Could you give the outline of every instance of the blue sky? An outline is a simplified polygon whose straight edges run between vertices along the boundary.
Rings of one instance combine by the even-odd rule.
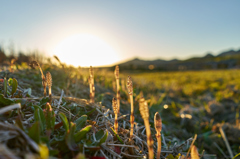
[[[216,54],[229,49],[240,49],[240,0],[234,0],[229,1],[209,0],[196,1],[188,0],[174,0],[168,1],[164,0],[146,1],[135,0],[127,1],[93,0],[85,1],[77,0],[68,1],[54,0],[36,1],[28,0],[22,1],[14,0],[12,1],[2,1],[0,7],[0,43],[6,47],[11,40],[14,43],[17,50],[30,50],[37,49],[51,55],[53,48],[62,40],[72,35],[83,33],[89,33],[102,39],[119,53],[119,61],[126,60],[130,58],[137,57],[148,59],[160,58],[167,59],[178,58],[183,59],[194,56],[201,56],[209,52]]]

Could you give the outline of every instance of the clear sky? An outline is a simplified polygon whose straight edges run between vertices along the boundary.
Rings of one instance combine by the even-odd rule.
[[[187,0],[155,0],[151,1],[137,0],[126,1],[106,0],[63,0],[41,0],[43,1],[27,0],[22,1],[16,0],[1,1],[0,6],[0,44],[7,46],[10,40],[14,43],[17,50],[30,50],[37,49],[51,55],[58,54],[55,50],[64,50],[59,46],[70,47],[69,43],[73,43],[74,39],[79,42],[70,48],[76,47],[87,40],[94,40],[87,49],[92,46],[98,50],[106,50],[110,53],[101,54],[110,60],[107,64],[132,58],[137,57],[144,59],[153,59],[157,58],[168,59],[177,58],[184,59],[193,56],[201,56],[209,52],[216,54],[229,49],[240,49],[240,0],[223,1],[217,0],[203,0],[199,1]],[[74,54],[66,53],[74,59],[79,58],[79,59],[89,55],[94,58],[96,54],[85,53],[81,50],[77,50]],[[64,61],[64,56],[59,58]],[[77,35],[79,38],[71,38]],[[105,45],[101,47],[95,45]],[[65,40],[70,38],[68,42]],[[100,56],[95,57],[100,59]]]

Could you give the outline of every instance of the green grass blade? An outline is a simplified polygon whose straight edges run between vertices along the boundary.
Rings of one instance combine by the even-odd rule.
[[[100,145],[105,142],[108,136],[108,132],[107,129],[106,129],[103,136],[102,137],[99,142]]]
[[[35,121],[38,121],[40,125],[42,135],[44,133],[46,126],[46,121],[44,116],[43,111],[42,109],[36,106],[34,106],[35,108],[34,117]]]
[[[122,140],[112,127],[111,128],[112,130],[122,145],[123,144],[125,143],[122,141]]]
[[[2,106],[6,106],[10,105],[14,103],[15,102],[10,99],[6,98],[5,98],[3,94],[0,94],[0,108]]]
[[[69,130],[69,125],[68,120],[65,114],[61,112],[60,111],[59,115],[63,123],[63,125],[67,133]]]
[[[93,108],[93,109],[86,113],[86,115],[89,115],[93,113],[96,109],[97,108]]]
[[[7,80],[5,76],[4,78],[4,95],[6,98],[7,94]]]
[[[15,78],[11,79],[10,77],[9,81],[9,85],[12,86],[12,92],[11,90],[12,97],[13,95],[17,90],[18,83],[16,79]]]
[[[36,122],[35,122],[29,130],[28,134],[31,139],[33,139],[38,145],[40,142],[40,125],[38,121]]]
[[[82,128],[83,128],[86,123],[87,117],[87,115],[83,115],[75,121],[76,125],[76,131],[78,131]]]
[[[91,131],[92,125],[90,125],[86,126],[86,127],[82,129],[74,135],[74,138],[76,143],[80,142],[83,138],[85,138],[88,131],[89,133],[90,129]]]
[[[78,150],[78,147],[74,139],[74,135],[76,128],[76,124],[71,122],[70,125],[70,130],[67,135],[66,140],[67,145],[70,150],[74,151]]]

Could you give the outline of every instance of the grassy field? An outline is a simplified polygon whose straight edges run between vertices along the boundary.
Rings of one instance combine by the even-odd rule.
[[[198,138],[196,142],[197,147],[201,150],[205,149],[206,151],[210,153],[222,155],[217,148],[216,144],[220,146],[223,151],[228,154],[226,146],[219,131],[219,127],[223,127],[232,149],[235,154],[240,151],[240,126],[239,122],[240,120],[239,116],[240,108],[239,102],[240,96],[240,70],[216,70],[212,71],[205,71],[169,72],[139,73],[132,73],[131,75],[134,80],[136,96],[141,90],[149,102],[151,117],[153,120],[153,113],[158,111],[162,117],[165,128],[163,132],[167,136],[171,136],[170,138],[176,137],[182,140],[194,135],[197,134]],[[169,105],[167,107],[163,105]]]
[[[228,156],[229,153],[219,130],[222,127],[225,132],[234,154],[240,152],[240,120],[239,116],[240,108],[239,102],[240,96],[240,70],[213,70],[209,71],[197,71],[175,72],[163,72],[141,73],[137,73],[131,72],[122,74],[122,80],[125,80],[127,75],[131,76],[134,82],[134,97],[136,100],[136,108],[140,92],[142,92],[144,97],[148,100],[150,113],[150,121],[153,127],[153,118],[155,112],[160,112],[164,126],[163,133],[168,140],[173,143],[172,139],[176,139],[176,143],[178,144],[182,141],[197,134],[198,136],[196,143],[195,142],[201,153],[203,149],[212,154],[218,154],[219,156],[223,156],[217,147],[219,146]],[[137,121],[141,122],[141,118],[136,118]],[[137,107],[135,114],[138,114],[139,112]]]
[[[96,156],[104,156],[104,154],[110,158],[114,156],[106,146],[106,142],[114,144],[122,144],[129,145],[128,141],[130,125],[129,117],[130,111],[130,102],[126,86],[128,74],[133,79],[133,90],[135,125],[134,134],[145,142],[146,138],[143,119],[141,117],[139,109],[139,98],[144,97],[148,104],[149,108],[149,120],[151,127],[152,136],[154,141],[154,149],[156,154],[157,143],[154,135],[156,132],[154,128],[154,114],[158,111],[162,119],[162,149],[161,158],[175,156],[176,159],[179,153],[186,155],[189,148],[187,140],[197,134],[197,139],[194,144],[197,146],[199,154],[205,150],[205,159],[208,154],[214,154],[220,157],[225,155],[230,158],[230,154],[222,137],[221,131],[225,133],[233,156],[237,155],[240,151],[240,121],[239,114],[240,108],[239,103],[240,89],[240,70],[227,70],[175,72],[154,72],[148,73],[122,72],[120,67],[120,106],[119,133],[117,137],[113,129],[114,114],[112,110],[112,100],[116,95],[117,90],[116,83],[113,71],[94,68],[95,103],[89,103],[89,70],[82,68],[65,67],[48,64],[42,65],[43,73],[50,72],[52,76],[52,101],[50,96],[43,97],[43,89],[41,75],[38,69],[33,69],[23,64],[13,71],[12,73],[5,69],[1,71],[1,79],[7,76],[8,82],[7,88],[1,87],[0,109],[16,103],[21,103],[21,111],[15,109],[0,115],[0,121],[7,123],[14,124],[29,136],[33,140],[24,139],[25,148],[21,149],[18,145],[21,140],[15,136],[0,140],[8,144],[0,144],[1,153],[5,149],[9,151],[13,150],[17,156],[24,158],[24,154],[28,154],[36,158],[38,157],[37,152],[29,149],[32,140],[35,142],[42,153],[59,158],[76,158],[83,154],[89,158]],[[129,152],[127,148],[116,146],[110,147],[118,155],[126,158],[128,154],[137,156],[141,158],[148,153],[146,145],[142,145],[137,141],[140,139],[134,139],[136,152]],[[20,130],[7,126],[0,125],[2,129],[8,127],[13,133]],[[17,82],[16,91],[14,81],[14,77]],[[62,90],[65,92],[61,99]],[[43,158],[44,154],[39,153]],[[17,145],[9,144],[11,142]]]

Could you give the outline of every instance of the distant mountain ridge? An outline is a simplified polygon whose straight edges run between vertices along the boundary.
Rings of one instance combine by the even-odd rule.
[[[166,60],[159,59],[153,60],[142,60],[138,58],[135,58],[126,62],[118,64],[120,68],[120,69],[125,70],[143,70],[141,71],[148,70],[171,71],[182,70],[193,70],[214,69],[225,69],[240,68],[240,50],[230,50],[221,53],[215,56],[208,52],[205,56],[201,57],[194,57],[184,60],[177,60],[179,59]]]
[[[240,54],[240,50],[236,51],[232,50],[228,50],[230,51],[223,52],[216,56],[226,56],[239,55]]]

